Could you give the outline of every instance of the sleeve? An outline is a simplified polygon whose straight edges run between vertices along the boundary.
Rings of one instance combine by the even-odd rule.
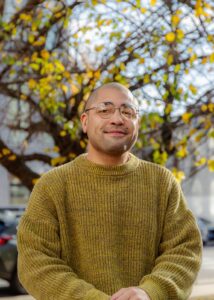
[[[44,185],[41,178],[33,190],[31,195],[28,207],[19,224],[17,236],[18,250],[18,272],[20,281],[27,291],[30,294],[38,300],[106,300],[111,297],[98,290],[91,284],[86,282],[77,276],[61,257],[60,253],[61,251],[59,231],[59,226],[53,202],[48,196]]]
[[[188,299],[201,264],[202,244],[200,234],[193,215],[191,211],[187,207],[186,203],[179,184],[173,179],[172,187],[168,198],[168,202],[162,234],[161,240],[159,245],[158,254],[155,263],[151,273],[142,278],[139,285],[149,295],[152,300],[157,300],[161,299],[168,300],[181,300]]]

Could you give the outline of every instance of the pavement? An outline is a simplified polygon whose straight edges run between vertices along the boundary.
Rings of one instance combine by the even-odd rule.
[[[197,279],[194,285],[193,290],[191,296],[188,300],[214,300],[214,244],[204,248],[204,252],[202,266]],[[35,300],[34,298],[28,295],[18,296],[11,296],[2,294],[2,296],[0,293],[0,300]],[[1,288],[1,283],[0,286]]]

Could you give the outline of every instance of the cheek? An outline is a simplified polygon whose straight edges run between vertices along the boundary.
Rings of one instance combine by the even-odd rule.
[[[132,132],[136,134],[138,131],[138,123],[136,122],[132,122],[129,127]]]

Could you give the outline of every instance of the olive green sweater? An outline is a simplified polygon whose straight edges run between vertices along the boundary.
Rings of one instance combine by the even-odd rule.
[[[132,155],[129,161],[122,165],[110,167],[95,164],[88,160],[85,155],[81,155],[72,162],[56,168],[43,175],[32,192],[27,210],[21,220],[18,230],[18,247],[19,255],[18,262],[19,276],[22,283],[29,293],[38,300],[107,300],[114,293],[123,287],[138,286],[145,290],[152,300],[166,300],[187,299],[200,266],[201,252],[201,239],[193,215],[187,207],[180,188],[170,171],[157,165],[140,160]]]

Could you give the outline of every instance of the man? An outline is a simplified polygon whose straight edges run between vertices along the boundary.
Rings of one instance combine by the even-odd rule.
[[[20,223],[18,233],[18,246],[19,256],[18,263],[20,280],[28,292],[38,300],[166,300],[187,299],[200,266],[201,252],[201,239],[193,215],[187,207],[180,188],[170,171],[158,165],[140,160],[129,152],[137,139],[138,129],[138,116],[137,103],[130,91],[119,83],[109,83],[95,90],[89,98],[81,118],[83,130],[88,136],[88,153],[79,156],[74,161],[54,169],[42,176],[32,192],[28,207]]]

